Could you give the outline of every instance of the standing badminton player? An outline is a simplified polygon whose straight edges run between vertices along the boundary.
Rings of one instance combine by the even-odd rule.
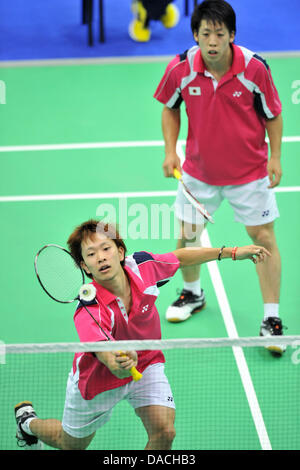
[[[130,340],[161,339],[160,319],[155,304],[159,292],[158,287],[168,281],[175,273],[180,266],[192,265],[223,258],[250,259],[255,263],[264,261],[270,254],[266,249],[256,246],[225,248],[182,248],[170,253],[158,255],[143,251],[126,257],[126,246],[114,227],[91,219],[77,227],[67,240],[69,248],[78,265],[82,267],[96,289],[96,299],[88,302],[88,308],[101,327],[101,329],[84,307],[79,305],[74,316],[75,325],[81,342],[92,342],[112,340]],[[143,423],[148,435],[147,449],[170,449],[175,435],[174,421],[175,417],[175,405],[170,385],[164,373],[164,356],[162,351],[126,351],[125,356],[115,352],[80,353],[75,355],[67,386],[64,412],[62,422],[54,419],[39,419],[31,402],[22,402],[15,406],[15,412],[17,424],[17,438],[20,446],[38,446],[41,442],[58,449],[86,449],[94,437],[96,430],[105,424],[110,418],[114,406],[123,399],[127,400]],[[143,375],[139,381],[133,381],[130,371],[134,366]]]
[[[234,44],[236,29],[236,15],[230,4],[222,0],[210,0],[201,2],[195,7],[191,20],[191,30],[197,45],[177,56],[170,62],[154,95],[157,100],[163,104],[162,123],[165,146],[164,175],[172,178],[175,168],[181,172],[181,163],[176,148],[180,127],[180,105],[184,101],[188,119],[188,131],[185,160],[183,164],[183,180],[210,214],[214,213],[224,199],[228,200],[234,211],[236,221],[242,223],[254,243],[265,246],[273,255],[264,264],[256,267],[264,306],[264,313],[259,334],[274,336],[274,351],[280,355],[286,347],[276,346],[275,336],[282,334],[282,324],[279,313],[279,305],[281,274],[281,260],[274,230],[274,221],[279,215],[273,188],[280,183],[282,172],[280,159],[281,155],[282,126],[281,103],[267,63],[262,57],[247,49]],[[169,322],[182,322],[205,306],[205,297],[200,281],[200,265],[182,269],[183,287],[180,297],[167,309],[166,317]],[[193,231],[199,247],[202,225],[197,222],[195,209],[185,214],[182,208],[189,203],[179,185],[175,206],[177,218],[184,229],[178,241],[178,247],[186,246]],[[265,140],[266,131],[269,138],[270,156],[268,160],[268,146]]]

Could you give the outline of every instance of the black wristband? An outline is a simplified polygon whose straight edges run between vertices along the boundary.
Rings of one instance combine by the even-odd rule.
[[[220,250],[218,257],[218,261],[221,261],[221,258],[223,250],[225,247],[225,245],[223,245]]]

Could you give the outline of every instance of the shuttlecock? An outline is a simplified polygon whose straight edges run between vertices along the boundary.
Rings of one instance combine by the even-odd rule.
[[[85,284],[83,285],[82,285],[79,292],[79,299],[87,302],[94,300],[96,296],[96,288],[91,284]]]

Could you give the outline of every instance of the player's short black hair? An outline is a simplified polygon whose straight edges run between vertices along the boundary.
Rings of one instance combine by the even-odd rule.
[[[211,22],[215,25],[217,23],[221,24],[222,23],[226,26],[230,34],[233,32],[236,33],[236,16],[235,12],[230,4],[224,0],[205,0],[196,6],[193,12],[191,19],[191,27],[193,34],[196,32],[198,33],[201,22],[203,19],[207,21]]]

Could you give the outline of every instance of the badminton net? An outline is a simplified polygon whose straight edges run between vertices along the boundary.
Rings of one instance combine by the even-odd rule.
[[[176,434],[172,450],[254,450],[258,449],[291,450],[300,449],[300,410],[299,401],[300,379],[300,336],[287,336],[278,338],[278,343],[288,346],[283,356],[278,358],[272,356],[266,348],[270,341],[266,338],[216,338],[200,339],[196,338],[167,340],[84,343],[6,344],[0,343],[0,450],[10,450],[19,449],[15,437],[16,427],[14,415],[14,405],[27,399],[32,402],[39,418],[49,418],[62,419],[67,381],[75,352],[90,352],[114,350],[162,350],[166,359],[165,372],[172,389],[176,410],[175,428]],[[142,450],[147,442],[147,435],[141,422],[127,401],[123,400],[115,406],[110,420],[98,430],[88,449],[95,450]]]

